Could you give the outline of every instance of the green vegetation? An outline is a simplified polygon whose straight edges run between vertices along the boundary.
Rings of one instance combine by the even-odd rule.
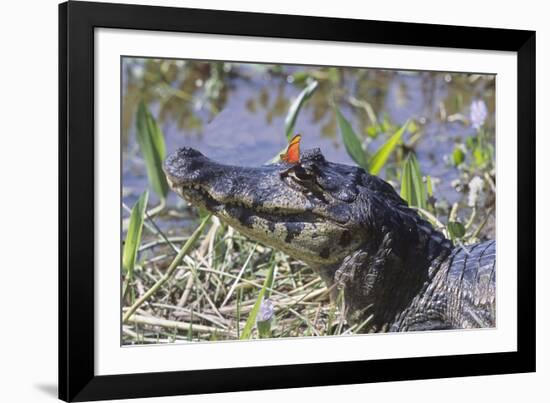
[[[292,104],[289,110],[285,120],[285,134],[288,140],[290,141],[294,134],[294,129],[296,122],[298,116],[302,107],[306,102],[312,95],[317,88],[319,82],[312,80],[302,91]]]
[[[409,206],[417,207],[423,209],[427,209],[427,198],[428,190],[426,185],[424,184],[423,179],[418,162],[414,154],[410,153],[404,164],[402,175],[401,190],[400,194],[403,199],[408,202]]]
[[[141,152],[144,158],[146,166],[148,178],[152,188],[163,201],[165,199],[169,189],[165,176],[162,170],[162,164],[166,155],[164,139],[164,136],[151,114],[148,110],[143,101],[138,105],[137,118],[137,140],[139,144]]]
[[[129,285],[132,285],[134,269],[139,246],[141,242],[141,238],[143,223],[145,216],[148,199],[148,193],[146,190],[140,197],[131,211],[130,221],[124,245],[122,265],[125,276],[122,295],[125,296]],[[134,288],[130,286],[131,292],[131,301],[135,300]]]
[[[354,131],[350,124],[344,117],[339,109],[336,109],[337,116],[338,122],[346,150],[350,156],[358,165],[368,171],[369,167],[367,160],[367,156],[362,146],[360,139]]]

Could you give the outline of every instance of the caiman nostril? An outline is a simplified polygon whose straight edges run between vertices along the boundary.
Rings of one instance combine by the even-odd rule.
[[[203,156],[204,155],[195,149],[188,147],[182,147],[177,150],[177,153],[178,157],[185,158],[190,158]]]

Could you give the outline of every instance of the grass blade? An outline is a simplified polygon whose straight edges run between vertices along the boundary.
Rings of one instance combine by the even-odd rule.
[[[165,157],[165,150],[164,135],[143,101],[141,101],[138,107],[136,118],[137,134],[137,140],[145,161],[148,178],[151,186],[160,199],[165,199],[169,188],[162,168],[162,164]]]
[[[271,256],[270,261],[271,265],[270,269],[267,274],[267,276],[264,282],[264,285],[266,289],[265,296],[265,298],[270,298],[271,294],[271,290],[273,287],[274,281],[276,276],[277,270],[275,266],[275,253],[272,253]]]
[[[426,187],[422,180],[422,176],[420,170],[417,160],[413,153],[410,153],[405,163],[403,170],[401,188],[401,197],[408,202],[409,206],[415,206],[425,210],[427,206],[426,200],[427,198],[426,194],[427,192]]]
[[[261,301],[269,295],[267,288],[269,288],[272,286],[274,278],[275,263],[273,259],[270,269],[258,296],[252,309],[250,312],[245,325],[242,331],[240,338],[241,340],[245,340],[250,339],[254,326],[256,322],[256,318],[260,309]]]
[[[126,273],[130,272],[134,267],[138,249],[140,245],[143,222],[148,200],[148,191],[145,191],[139,198],[133,207],[131,212],[129,224],[123,252],[123,268]]]
[[[427,175],[429,176],[426,176],[426,181],[427,193],[429,197],[433,197],[433,187],[432,183],[431,176]]]
[[[318,85],[318,81],[312,81],[307,87],[303,89],[296,99],[293,102],[291,106],[285,119],[285,134],[289,142],[293,136],[293,132],[298,115],[303,105],[312,95],[316,89]]]
[[[394,134],[378,149],[369,162],[370,170],[371,175],[377,175],[383,167],[391,154],[397,145],[400,141],[403,134],[409,123],[408,121]]]
[[[131,212],[128,230],[123,250],[123,269],[125,276],[123,291],[123,296],[126,295],[128,285],[133,282],[133,273],[138,251],[141,241],[141,237],[145,213],[148,201],[148,191],[145,191],[139,198],[133,207]]]
[[[338,108],[335,108],[338,123],[343,139],[345,147],[348,153],[353,160],[360,166],[365,169],[368,169],[368,165],[365,151],[362,149],[361,142],[359,138],[349,123],[342,114]]]

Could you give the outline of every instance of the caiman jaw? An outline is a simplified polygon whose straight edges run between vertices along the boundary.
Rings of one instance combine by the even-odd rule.
[[[250,238],[283,251],[296,258],[315,265],[327,265],[336,263],[343,259],[350,250],[358,246],[359,240],[354,240],[350,228],[346,225],[349,215],[338,200],[334,200],[330,194],[323,195],[305,192],[295,185],[292,179],[285,177],[284,172],[289,169],[289,164],[277,164],[253,168],[223,165],[210,160],[196,150],[183,148],[168,157],[164,167],[169,184],[179,195],[193,204],[206,209]],[[332,205],[326,204],[330,200]]]

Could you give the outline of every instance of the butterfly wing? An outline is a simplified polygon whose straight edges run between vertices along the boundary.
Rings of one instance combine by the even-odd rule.
[[[287,149],[286,153],[281,155],[281,159],[287,162],[295,164],[299,162],[300,156],[300,145],[301,135],[297,133],[291,140]]]

